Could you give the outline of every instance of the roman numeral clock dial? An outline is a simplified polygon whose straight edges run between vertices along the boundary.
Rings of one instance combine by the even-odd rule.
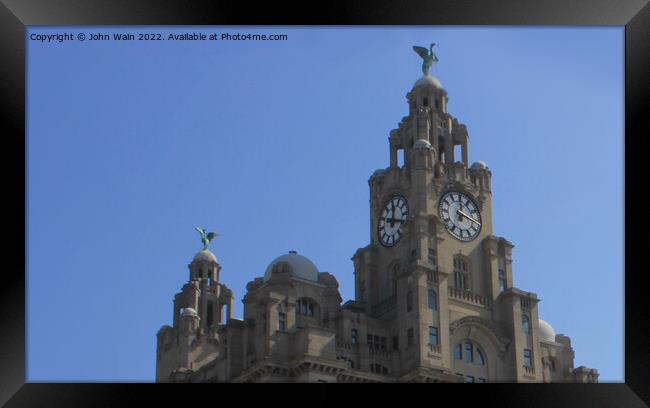
[[[405,198],[399,195],[396,195],[391,198],[382,210],[378,222],[377,230],[378,238],[381,244],[386,247],[392,247],[403,237],[403,226],[407,219],[408,215],[408,204]]]
[[[481,229],[481,216],[478,207],[472,199],[466,195],[462,193],[454,191],[449,191],[441,197],[439,205],[439,215],[441,220],[450,234],[461,241],[470,241],[477,237]]]

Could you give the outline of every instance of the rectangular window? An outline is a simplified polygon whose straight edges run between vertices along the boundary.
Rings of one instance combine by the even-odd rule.
[[[436,293],[433,289],[429,289],[428,292],[428,307],[432,310],[437,310],[437,297]]]
[[[472,376],[467,376],[466,378],[466,382],[469,383],[473,383],[475,382],[475,378]]]
[[[358,337],[358,333],[357,329],[351,329],[351,343],[353,344],[357,344]]]
[[[367,337],[367,343],[368,345],[372,345],[373,343],[373,336],[370,334],[368,334]]]
[[[284,313],[279,313],[278,316],[278,330],[281,331],[285,331],[286,329],[286,314]]]
[[[406,311],[409,312],[412,310],[413,296],[412,291],[408,291],[407,293],[406,300]]]
[[[207,304],[207,314],[206,318],[207,322],[207,326],[211,326],[213,324],[214,306],[212,301],[208,301]]]
[[[460,272],[456,271],[455,273],[454,271],[454,287],[460,289],[464,288],[463,287],[462,282],[462,275]]]
[[[506,281],[505,272],[503,269],[499,269],[498,271],[499,291],[499,292],[503,292],[506,288]]]
[[[487,383],[486,379],[484,378],[479,377],[478,380],[479,383]]]
[[[386,350],[387,348],[387,341],[386,337],[381,337],[380,340],[380,347],[382,350]]]
[[[436,327],[430,326],[429,329],[429,343],[433,345],[438,345],[438,328]]]
[[[432,248],[428,248],[428,257],[429,261],[433,263],[435,266],[435,250]]]
[[[361,282],[359,290],[359,298],[360,302],[365,302],[365,280]]]
[[[454,352],[454,356],[456,360],[462,360],[462,345],[459,343],[456,347]]]
[[[532,367],[532,353],[530,349],[524,349],[523,353],[524,357],[524,366],[529,368]]]
[[[413,345],[414,335],[413,328],[409,328],[407,332],[407,345],[409,346]]]
[[[393,336],[392,341],[393,350],[398,350],[399,348],[398,336]]]

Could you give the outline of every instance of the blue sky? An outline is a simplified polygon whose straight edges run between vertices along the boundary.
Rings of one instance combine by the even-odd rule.
[[[28,33],[205,32],[288,34],[288,41],[173,42],[168,41],[27,43],[28,305],[28,380],[33,381],[153,381],[155,376],[155,333],[172,319],[172,298],[188,278],[187,265],[201,246],[195,225],[221,233],[211,246],[223,267],[221,278],[236,293],[235,316],[241,318],[246,283],[262,275],[270,260],[294,249],[337,277],[344,301],[354,297],[352,253],[369,242],[368,179],[374,170],[389,166],[388,134],[407,113],[406,94],[421,75],[421,59],[410,47],[437,42],[438,65],[432,69],[450,95],[449,112],[468,127],[470,161],[485,160],[493,174],[494,232],[514,242],[514,286],[539,294],[540,316],[570,338],[576,353],[575,364],[598,368],[601,381],[623,381],[624,274],[623,263],[623,27],[537,28],[499,27],[383,27],[345,28],[263,27],[85,28],[31,27]]]

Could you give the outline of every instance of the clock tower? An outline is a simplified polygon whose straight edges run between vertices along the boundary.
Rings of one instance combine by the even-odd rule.
[[[403,354],[401,372],[406,373],[426,367],[438,367],[451,374],[474,378],[512,378],[518,381],[541,381],[542,370],[534,371],[533,366],[542,367],[536,329],[523,334],[520,321],[524,313],[530,321],[537,321],[537,295],[512,288],[512,243],[493,234],[492,211],[491,172],[485,163],[478,161],[469,166],[468,133],[466,126],[448,112],[448,95],[439,80],[426,72],[407,94],[408,114],[389,135],[389,167],[374,172],[370,179],[370,244],[354,254],[356,300],[370,316],[390,322],[394,348]],[[473,364],[477,358],[485,360],[487,355],[494,356],[491,364]]]

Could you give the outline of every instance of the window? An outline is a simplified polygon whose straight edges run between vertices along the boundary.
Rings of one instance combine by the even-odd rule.
[[[456,347],[454,352],[454,356],[456,360],[462,360],[462,345],[459,343]]]
[[[469,342],[466,342],[464,348],[465,353],[464,354],[464,360],[468,362],[472,362],[473,360],[473,344]]]
[[[524,333],[529,334],[530,332],[529,317],[525,314],[523,315],[522,316],[522,329]]]
[[[470,341],[466,341],[457,344],[454,350],[454,356],[455,360],[464,360],[468,363],[474,363],[478,365],[485,365],[486,361],[483,353],[479,347]]]
[[[423,98],[423,106],[429,106],[429,101],[427,97]]]
[[[468,287],[467,280],[467,278],[465,274],[455,270],[454,275],[454,287],[460,289],[465,289],[465,291]]]
[[[408,291],[407,293],[406,300],[406,311],[409,312],[412,310],[413,296],[412,291]]]
[[[354,361],[351,359],[344,356],[340,356],[336,358],[339,360],[342,360],[346,362],[347,368],[354,368]]]
[[[434,249],[432,248],[428,248],[428,260],[434,265],[436,265],[436,254]]]
[[[357,344],[358,338],[358,333],[357,329],[351,329],[351,343],[353,344]]]
[[[304,299],[299,299],[296,303],[296,313],[308,316],[313,316],[314,314],[314,305],[311,301]]]
[[[475,380],[474,376],[466,376],[466,383],[474,383],[475,381]]]
[[[438,328],[436,327],[430,326],[429,329],[429,343],[433,345],[438,345]]]
[[[437,296],[436,292],[432,289],[428,289],[428,307],[432,310],[437,310]]]
[[[524,349],[523,353],[524,359],[524,366],[529,368],[532,367],[532,353],[530,349]]]
[[[481,351],[477,348],[476,349],[476,364],[481,365],[485,365],[485,360]]]
[[[506,279],[505,272],[503,269],[499,269],[498,271],[499,291],[499,292],[503,292],[506,288]]]
[[[484,378],[479,377],[478,379],[478,383],[487,383],[487,380]]]
[[[365,280],[361,282],[359,290],[359,298],[360,302],[365,302]]]
[[[411,257],[412,259],[416,259],[417,257],[417,249],[413,249],[411,252]]]
[[[393,336],[392,340],[392,344],[393,350],[398,350],[399,348],[398,336]]]
[[[409,346],[413,345],[414,335],[413,328],[409,328],[407,332],[407,345]]]
[[[207,313],[206,320],[207,326],[211,326],[213,324],[214,306],[212,301],[208,301],[207,304]]]
[[[263,331],[266,331],[267,329],[267,316],[265,312],[263,313],[262,314],[262,319]]]
[[[438,109],[439,109],[439,101],[436,97],[435,102],[435,108]]]
[[[285,331],[286,329],[286,314],[284,313],[279,313],[278,316],[278,330],[281,331]]]
[[[367,343],[371,348],[376,349],[386,350],[387,348],[387,338],[385,337],[380,336],[371,334],[367,334]]]
[[[384,366],[380,364],[370,364],[370,371],[374,373],[381,374],[385,375],[388,374],[388,369]]]

